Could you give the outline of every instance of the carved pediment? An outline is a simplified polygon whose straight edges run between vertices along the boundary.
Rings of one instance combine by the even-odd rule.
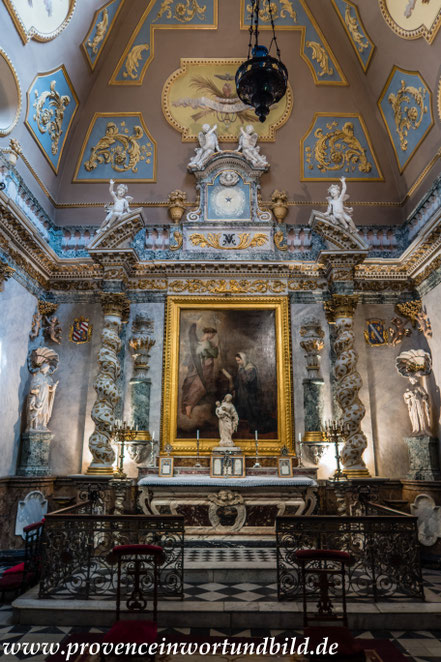
[[[313,231],[318,234],[329,243],[329,249],[352,250],[360,250],[365,251],[369,250],[369,246],[359,234],[345,229],[337,224],[323,213],[313,210],[309,220],[309,224]]]
[[[117,221],[109,228],[102,232],[98,231],[94,236],[88,247],[90,253],[100,250],[117,249],[124,249],[130,247],[130,243],[138,232],[144,227],[145,223],[142,214],[142,208],[136,208],[131,213],[124,216]]]

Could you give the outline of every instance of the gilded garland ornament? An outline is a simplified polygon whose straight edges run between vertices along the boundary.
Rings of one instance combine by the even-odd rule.
[[[328,54],[326,50],[322,45],[317,42],[311,41],[306,42],[306,46],[312,50],[311,58],[316,61],[320,67],[320,72],[317,74],[321,77],[325,75],[331,76],[334,72],[333,68],[329,64],[329,58]]]
[[[224,246],[220,243],[222,235],[219,233],[207,233],[207,235],[200,233],[192,233],[189,238],[193,245],[203,248],[209,247],[221,250],[241,250],[264,245],[268,242],[268,237],[262,233],[257,233],[253,236],[249,233],[238,233],[239,243],[234,246]]]
[[[372,163],[367,159],[366,152],[354,132],[354,124],[349,121],[344,124],[342,128],[338,128],[338,123],[335,121],[325,124],[328,130],[325,134],[321,127],[317,128],[313,135],[317,138],[314,148],[314,157],[318,168],[321,172],[325,172],[339,170],[346,167],[352,172],[358,169],[359,172],[368,173],[372,170]],[[312,165],[311,160],[312,154],[308,150],[306,160],[308,164]]]
[[[201,5],[195,0],[182,0],[176,3],[176,0],[163,0],[157,15],[154,20],[153,23],[160,21],[161,17],[169,20],[174,19],[181,23],[187,23],[192,21],[196,17],[201,20],[205,20],[206,9],[207,9],[206,5]]]

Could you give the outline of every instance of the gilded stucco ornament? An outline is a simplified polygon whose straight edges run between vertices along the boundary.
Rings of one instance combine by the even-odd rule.
[[[288,214],[289,210],[288,203],[288,197],[285,191],[274,190],[271,196],[271,203],[270,207],[275,219],[279,223],[283,222]],[[286,248],[281,248],[278,246],[279,250],[286,250]]]
[[[312,52],[311,58],[317,62],[320,68],[318,75],[321,77],[327,75],[332,76],[334,72],[333,68],[329,65],[329,56],[326,50],[320,43],[312,41],[307,41],[306,44],[307,48],[310,48]]]
[[[253,235],[250,233],[243,232],[237,234],[239,242],[237,245],[227,246],[221,244],[221,233],[208,233],[205,235],[201,233],[192,233],[189,238],[193,245],[203,248],[209,247],[220,250],[242,250],[258,246],[264,246],[268,241],[268,237],[262,233],[256,233]]]
[[[187,194],[178,189],[171,192],[168,197],[168,212],[171,219],[175,224],[180,222],[185,211],[185,207],[187,200]]]
[[[339,18],[347,34],[351,44],[365,73],[368,68],[374,52],[375,46],[373,42],[370,38],[360,16],[360,12],[357,5],[349,0],[331,0]]]
[[[406,84],[405,80],[401,80],[401,87],[394,93],[390,93],[388,97],[388,101],[392,107],[396,129],[400,142],[400,146],[403,151],[406,151],[408,147],[408,141],[407,137],[409,132],[418,129],[421,124],[424,115],[428,110],[425,103],[426,91],[423,87],[417,88]]]
[[[110,163],[113,169],[117,172],[124,172],[128,171],[137,172],[138,163],[151,157],[152,153],[146,146],[140,142],[144,135],[142,127],[138,125],[134,126],[132,135],[127,135],[122,131],[119,130],[116,122],[108,122],[104,135],[91,150],[90,158],[84,162],[84,168],[89,172],[95,170],[100,163]]]
[[[158,13],[153,22],[160,21],[161,18],[165,18],[169,20],[174,19],[181,23],[187,23],[192,21],[196,17],[204,21],[207,8],[206,5],[200,5],[197,0],[181,0],[177,2],[174,0],[162,0]]]
[[[369,173],[372,169],[372,163],[367,159],[366,152],[354,132],[354,124],[348,120],[340,130],[335,122],[331,122],[326,125],[328,130],[325,134],[322,128],[316,129],[314,135],[317,139],[314,149],[314,156],[318,169],[323,172],[328,171],[339,170],[346,166],[353,171],[358,169],[360,172]],[[311,157],[307,157],[308,163]]]
[[[432,337],[432,328],[430,320],[425,307],[423,307],[421,299],[418,299],[396,304],[395,308],[397,313],[411,322],[413,327],[418,329],[427,339]]]
[[[60,139],[62,132],[62,125],[66,108],[70,104],[71,100],[68,95],[60,95],[55,88],[56,82],[54,79],[50,84],[50,89],[46,90],[39,94],[37,90],[34,91],[35,99],[33,105],[35,112],[33,117],[36,122],[41,133],[48,133],[51,140],[51,151],[54,156],[58,153]]]
[[[149,44],[137,44],[132,47],[128,53],[124,65],[123,78],[129,78],[133,80],[137,80],[139,73],[139,68],[141,64],[144,52],[148,52],[149,48]]]
[[[101,42],[103,41],[106,34],[109,23],[109,15],[106,6],[103,10],[101,19],[96,25],[96,29],[94,37],[86,43],[95,55],[97,54],[100,47]]]
[[[15,271],[16,270],[12,268],[8,265],[1,261],[0,262],[0,291],[3,291],[3,287],[5,282],[10,278]]]

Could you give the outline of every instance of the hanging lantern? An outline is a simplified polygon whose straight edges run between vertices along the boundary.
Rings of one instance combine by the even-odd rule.
[[[280,52],[277,41],[272,13],[272,7],[271,0],[267,0],[273,36],[270,45],[275,44],[277,58],[271,56],[268,49],[258,43],[259,37],[259,22],[260,0],[252,0],[252,13],[249,33],[250,35],[247,60],[237,70],[235,78],[237,93],[242,102],[253,107],[260,121],[264,122],[270,111],[270,106],[277,102],[285,95],[288,81],[288,72],[280,57]]]

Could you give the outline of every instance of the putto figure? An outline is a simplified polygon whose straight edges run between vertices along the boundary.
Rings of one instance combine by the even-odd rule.
[[[342,185],[340,190],[339,184],[333,184],[329,187],[328,191],[330,195],[327,197],[328,207],[324,215],[326,217],[337,225],[350,232],[354,233],[358,232],[357,228],[354,223],[352,218],[353,208],[345,206],[344,202],[350,197],[346,193],[346,181],[345,177],[341,177],[340,180]]]
[[[237,430],[239,419],[236,409],[232,402],[232,394],[226,394],[222,402],[218,401],[216,403],[216,415],[219,420],[219,426],[220,442],[219,446],[224,447],[234,447],[235,445],[232,436]]]
[[[260,147],[257,147],[258,135],[254,130],[252,125],[247,125],[245,128],[241,127],[238,145],[236,152],[242,152],[246,159],[254,166],[258,168],[265,168],[268,166],[268,162],[265,156],[260,153]]]
[[[202,127],[202,131],[198,134],[199,143],[200,147],[195,148],[195,154],[190,161],[188,165],[189,169],[202,169],[210,157],[215,153],[220,151],[217,135],[216,136],[217,124],[212,127],[208,124],[204,124]]]
[[[123,217],[130,214],[132,211],[129,206],[133,199],[133,197],[127,195],[128,188],[126,184],[119,184],[116,189],[116,194],[114,188],[115,181],[111,178],[110,182],[109,191],[113,200],[113,204],[106,205],[105,209],[108,213],[97,233],[102,233],[108,229]]]

